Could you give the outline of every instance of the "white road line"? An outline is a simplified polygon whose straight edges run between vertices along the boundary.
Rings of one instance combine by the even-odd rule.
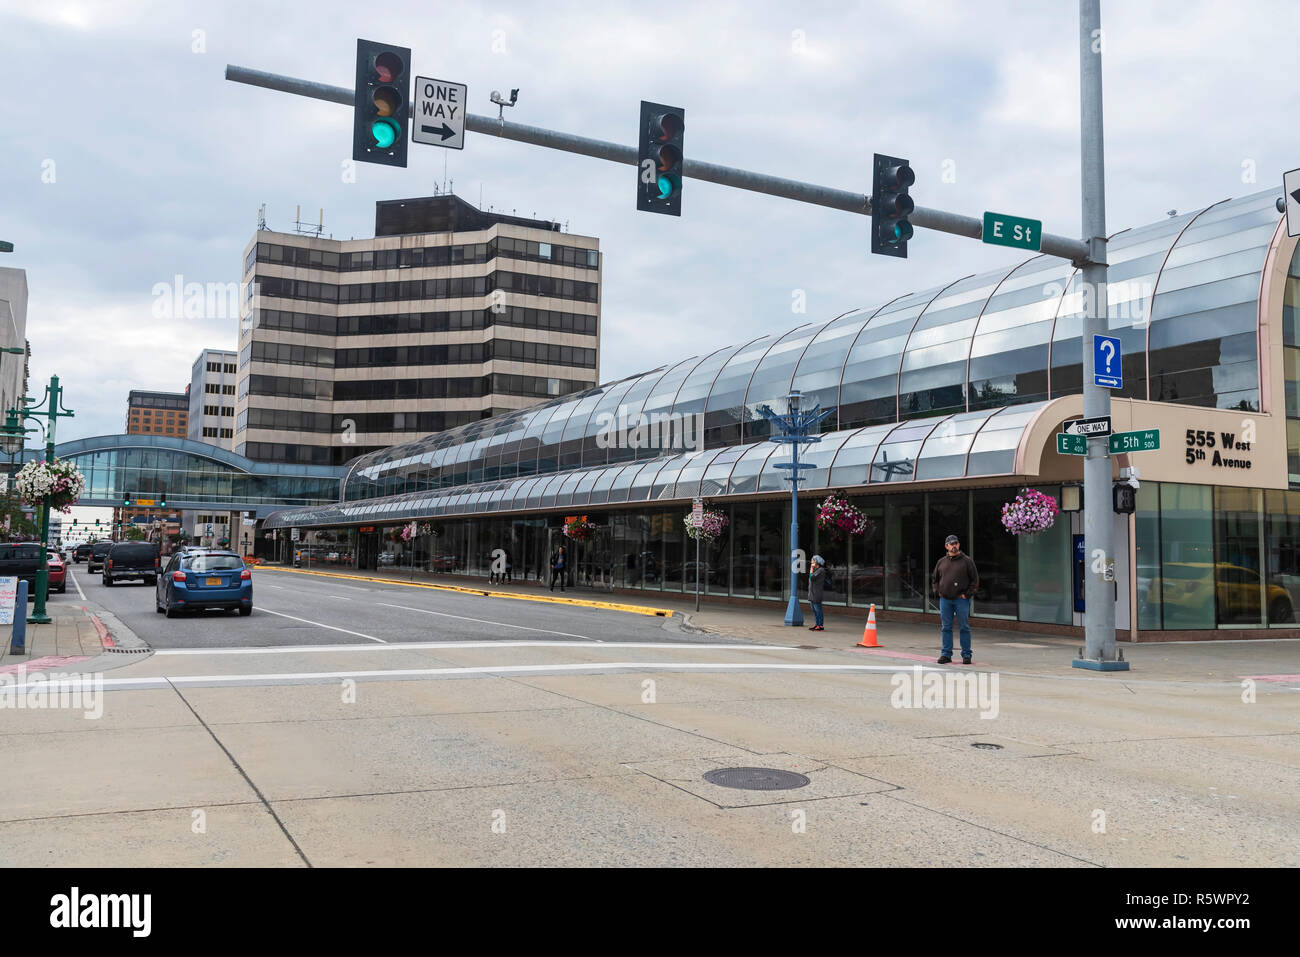
[[[498,626],[584,639],[591,642],[604,643],[603,640],[586,636],[530,626],[522,626],[513,624],[439,612],[414,607],[380,602],[376,602],[380,605],[434,615],[481,623],[490,624]]]
[[[326,597],[338,600],[352,600],[352,599],[344,596],[330,595]]]
[[[259,611],[328,629],[345,633],[368,639],[372,641],[387,644],[386,640],[362,633],[326,624],[305,619],[268,609],[264,606],[258,606]]]
[[[69,568],[66,575],[70,576],[82,601],[86,601],[86,597],[76,576],[73,574],[71,569]]]
[[[486,640],[482,641],[452,641],[398,642],[375,645],[344,644],[326,645],[259,647],[181,648],[154,650],[154,656],[215,655],[244,655],[433,649],[442,650],[537,647],[551,648],[594,647],[589,641],[528,641]],[[627,648],[683,650],[778,651],[793,651],[802,650],[789,646],[748,645],[734,644],[705,644],[637,642],[602,643],[603,649],[614,650]]]
[[[285,586],[272,584],[270,583],[266,583],[261,587],[266,587],[278,589],[284,590]]]
[[[721,662],[695,663],[622,661],[609,663],[574,663],[539,665],[511,665],[356,671],[279,673],[240,675],[193,675],[166,677],[104,678],[100,675],[54,681],[42,679],[12,686],[16,689],[37,683],[48,692],[101,689],[106,690],[145,690],[187,685],[232,686],[261,684],[330,683],[345,679],[376,680],[401,680],[463,675],[535,675],[632,670],[659,672],[700,671],[730,671],[743,672],[776,671],[812,673],[833,672],[892,672],[900,669],[883,665],[749,663]]]

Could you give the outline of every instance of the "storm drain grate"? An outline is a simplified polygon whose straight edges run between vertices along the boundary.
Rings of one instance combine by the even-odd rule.
[[[986,750],[999,750],[1003,749],[1003,745],[986,742],[972,742],[971,745],[974,748]]]
[[[801,774],[772,768],[762,768],[743,767],[735,768],[714,769],[705,773],[703,777],[706,782],[718,786],[737,789],[767,791],[795,789],[808,785],[811,779]]]

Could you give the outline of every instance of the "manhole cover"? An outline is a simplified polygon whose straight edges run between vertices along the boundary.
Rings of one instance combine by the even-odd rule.
[[[971,746],[978,749],[991,750],[999,750],[1003,749],[1003,745],[986,742],[973,742]]]
[[[704,780],[713,785],[737,789],[768,791],[794,789],[808,785],[810,781],[808,777],[798,773],[769,768],[753,768],[746,767],[717,769],[704,773]]]

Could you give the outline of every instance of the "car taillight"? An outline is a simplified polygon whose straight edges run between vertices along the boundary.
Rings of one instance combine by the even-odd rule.
[[[186,572],[182,571],[174,571],[172,577],[174,581],[183,582],[187,580]]]
[[[251,571],[245,567],[241,572],[240,576],[241,580],[251,580]]]
[[[106,563],[106,567],[110,569],[113,567],[113,563],[111,559],[107,559]]]

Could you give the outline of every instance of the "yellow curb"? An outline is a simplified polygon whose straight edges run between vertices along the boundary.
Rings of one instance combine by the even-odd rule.
[[[265,565],[251,567],[255,571],[274,571],[364,581],[457,592],[499,598],[590,607],[648,616],[671,617],[673,613],[672,609],[657,608],[612,602],[578,599],[573,599],[495,591],[472,587],[399,580],[389,578],[355,575]]]

